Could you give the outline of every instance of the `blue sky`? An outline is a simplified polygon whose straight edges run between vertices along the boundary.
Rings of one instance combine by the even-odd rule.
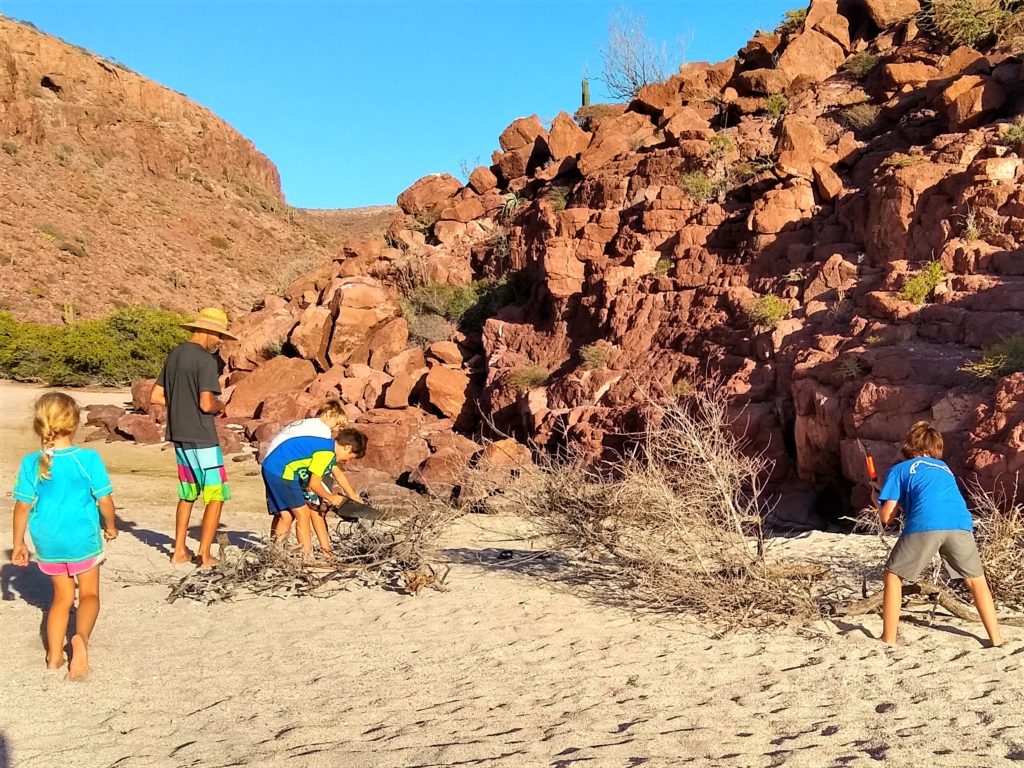
[[[734,54],[757,28],[772,28],[799,0],[639,0],[631,2],[596,0],[0,0],[1,13],[35,23],[40,29],[109,57],[203,104],[237,128],[278,165],[287,201],[299,207],[332,208],[392,203],[402,190],[425,173],[445,171],[461,177],[462,164],[488,163],[500,132],[514,117],[536,113],[546,120],[580,105],[580,79],[590,71],[593,102],[602,100],[600,47],[607,41],[609,19],[622,6],[645,18],[650,37],[672,44],[685,40],[686,61],[720,60]]]

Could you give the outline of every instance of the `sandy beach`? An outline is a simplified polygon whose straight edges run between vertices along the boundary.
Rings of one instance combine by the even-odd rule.
[[[829,626],[823,633],[739,633],[716,639],[692,618],[638,615],[616,606],[618,595],[575,585],[572,568],[558,555],[531,559],[501,557],[503,549],[526,555],[541,543],[518,538],[525,525],[512,518],[465,517],[446,540],[450,590],[414,597],[359,587],[325,600],[244,599],[207,607],[190,601],[166,602],[168,580],[176,575],[167,558],[175,490],[172,454],[161,447],[95,443],[110,468],[124,533],[110,545],[102,579],[103,608],[91,647],[92,674],[81,684],[44,669],[40,625],[49,597],[48,580],[33,566],[22,570],[9,565],[11,515],[3,513],[1,633],[5,658],[0,670],[0,766],[119,768],[138,766],[330,766],[386,768],[440,766],[870,766],[995,766],[1024,760],[1024,723],[1018,706],[1024,690],[1022,631],[1009,627],[1004,649],[983,648],[979,626],[914,613],[904,623],[902,644],[889,651],[873,638],[881,628],[878,616]],[[0,483],[8,504],[19,457],[35,447],[28,408],[39,389],[0,383]],[[243,542],[266,525],[256,464],[249,460],[229,463],[234,494],[222,521],[232,541]],[[787,546],[840,553],[859,543],[817,532],[788,542]],[[80,402],[124,402],[123,392],[79,392]]]

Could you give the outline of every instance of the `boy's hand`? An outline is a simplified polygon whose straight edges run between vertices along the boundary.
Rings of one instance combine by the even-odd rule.
[[[334,507],[341,506],[345,502],[347,497],[341,495],[335,494],[328,498],[328,502]]]
[[[103,536],[106,541],[112,541],[118,537],[119,532],[116,528],[112,527],[110,528],[105,528],[103,531]]]
[[[11,560],[15,566],[24,567],[28,565],[29,561],[29,553],[25,544],[14,546],[13,550]]]

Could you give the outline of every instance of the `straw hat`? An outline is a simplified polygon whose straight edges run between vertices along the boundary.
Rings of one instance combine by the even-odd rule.
[[[215,333],[226,339],[235,340],[239,338],[228,331],[228,318],[226,313],[222,310],[218,308],[204,308],[199,313],[197,317],[194,321],[187,323],[183,323],[181,326],[187,329],[211,332]]]

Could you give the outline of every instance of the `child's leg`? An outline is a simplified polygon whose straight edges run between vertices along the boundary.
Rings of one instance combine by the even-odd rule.
[[[311,517],[312,525],[317,537],[321,549],[326,556],[332,554],[332,546],[324,514],[322,514],[316,511],[312,511]]]
[[[970,590],[980,617],[993,646],[1002,645],[1003,641],[1000,629],[998,625],[994,603],[990,589],[984,576],[972,578],[966,578],[965,582]]]
[[[88,571],[78,575],[79,602],[76,617],[76,631],[72,639],[72,655],[69,665],[69,677],[76,679],[84,677],[88,671],[88,643],[97,619],[100,607],[99,590],[99,581],[100,567],[96,566]]]
[[[171,558],[172,563],[178,564],[190,562],[195,555],[186,547],[186,541],[191,514],[194,502],[185,500],[179,500],[176,507],[175,536],[174,548]]]
[[[883,613],[883,624],[882,641],[891,645],[896,643],[896,639],[902,604],[902,580],[898,575],[889,571],[884,571]]]
[[[64,647],[71,609],[74,601],[74,592],[75,588],[74,579],[66,574],[51,576],[54,592],[53,599],[46,620],[47,648],[47,668],[56,669],[64,664]]]
[[[312,511],[308,506],[303,505],[302,507],[297,507],[291,510],[296,522],[296,536],[300,545],[302,552],[308,555],[312,555],[311,519]]]
[[[201,567],[209,567],[216,566],[219,561],[211,556],[212,547],[219,526],[223,502],[219,500],[209,500],[205,506],[201,526],[200,546],[197,553],[201,561]]]
[[[283,543],[287,538],[293,522],[294,517],[290,511],[286,510],[273,516],[272,529],[272,538],[279,543]]]

